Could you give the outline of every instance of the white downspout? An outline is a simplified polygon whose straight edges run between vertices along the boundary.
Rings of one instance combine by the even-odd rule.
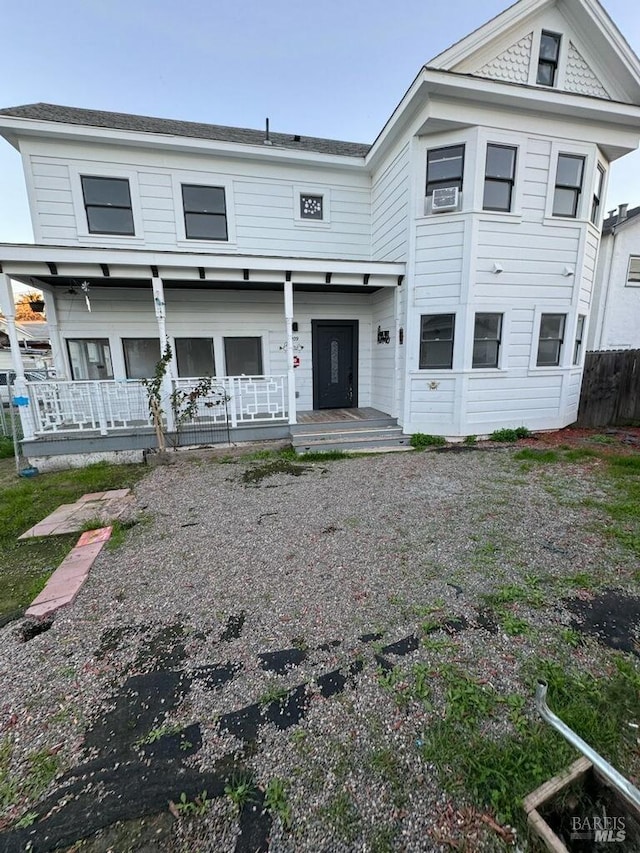
[[[286,330],[287,383],[288,389],[288,405],[289,425],[295,425],[297,422],[295,376],[293,342],[293,285],[291,280],[285,280],[284,285],[284,307]]]

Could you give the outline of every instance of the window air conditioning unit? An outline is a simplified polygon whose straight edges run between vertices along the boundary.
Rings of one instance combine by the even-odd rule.
[[[452,187],[446,187],[438,188],[433,190],[431,208],[433,213],[450,211],[458,209],[459,197],[459,190],[457,186]]]

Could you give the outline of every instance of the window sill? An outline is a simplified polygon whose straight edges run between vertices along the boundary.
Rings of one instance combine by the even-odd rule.
[[[566,228],[574,228],[592,224],[589,221],[584,219],[567,217],[545,216],[543,220],[543,225],[548,226],[552,226]]]
[[[122,242],[136,244],[144,244],[145,240],[144,236],[138,234],[134,235],[122,235],[86,233],[78,232],[78,238],[81,242],[100,245],[112,245],[121,244]]]
[[[298,227],[324,230],[328,230],[331,228],[331,224],[330,220],[322,219],[324,220],[305,220],[296,218],[293,221],[294,226]]]
[[[237,251],[237,243],[227,240],[216,241],[195,239],[180,238],[176,240],[176,246],[179,248],[195,250],[206,249],[217,250],[227,250],[230,252]]]

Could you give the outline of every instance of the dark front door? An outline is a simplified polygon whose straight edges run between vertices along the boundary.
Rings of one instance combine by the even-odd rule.
[[[357,374],[358,320],[333,321],[313,320],[312,325],[314,409],[357,407]]]

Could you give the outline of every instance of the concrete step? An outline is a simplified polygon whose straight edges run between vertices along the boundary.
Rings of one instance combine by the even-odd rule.
[[[390,427],[370,428],[366,428],[358,430],[335,430],[331,432],[324,431],[320,432],[312,432],[292,435],[292,443],[294,447],[302,444],[319,443],[327,441],[359,441],[369,439],[392,438],[396,439],[402,437],[402,429],[397,426],[388,426]]]
[[[354,436],[328,436],[324,439],[304,442],[296,442],[293,447],[299,455],[309,452],[323,452],[336,450],[348,452],[373,452],[395,450],[411,449],[410,436],[404,435],[400,432],[390,436],[385,430],[377,434],[358,438]]]
[[[343,420],[327,422],[319,422],[303,423],[290,426],[291,435],[307,434],[330,433],[375,428],[397,427],[397,419],[386,416],[376,418],[361,419],[350,421]]]

